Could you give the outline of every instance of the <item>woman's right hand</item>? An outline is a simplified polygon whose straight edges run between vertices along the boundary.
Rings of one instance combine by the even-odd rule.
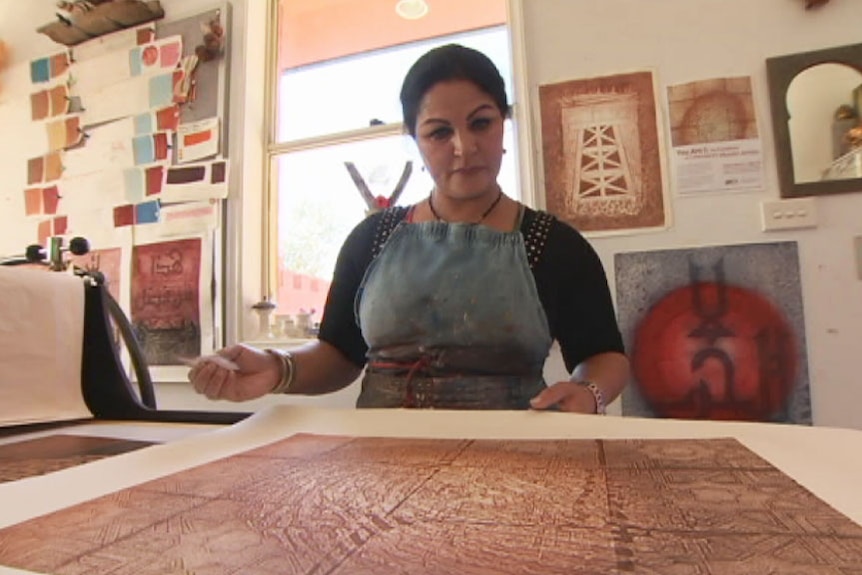
[[[234,363],[239,369],[231,369],[218,362],[202,357],[190,371],[188,377],[196,392],[214,400],[221,399],[238,402],[262,397],[271,391],[280,382],[282,362],[275,356],[262,350],[241,344],[218,350],[217,355]]]

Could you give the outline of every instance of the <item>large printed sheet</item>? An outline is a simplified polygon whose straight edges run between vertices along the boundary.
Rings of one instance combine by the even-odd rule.
[[[84,317],[84,286],[82,280],[69,274],[53,273],[17,267],[0,267],[0,371],[0,427],[38,422],[48,422],[90,418],[91,414],[84,401],[81,392],[81,371]]]
[[[29,508],[29,517],[52,513],[0,530],[0,565],[48,573],[380,573],[397,567],[412,573],[564,573],[693,572],[851,572],[862,568],[862,527],[832,507],[860,520],[860,497],[845,474],[858,477],[860,463],[845,462],[838,449],[858,450],[862,434],[853,431],[756,424],[656,421],[538,413],[479,413],[319,410],[280,406],[227,429],[60,472],[73,487],[97,468],[128,471],[106,481],[101,496],[85,501],[99,490],[73,489],[66,501]],[[35,479],[0,487],[0,504],[14,493],[25,498]],[[803,485],[829,495],[830,506]],[[821,465],[814,474],[799,471]]]

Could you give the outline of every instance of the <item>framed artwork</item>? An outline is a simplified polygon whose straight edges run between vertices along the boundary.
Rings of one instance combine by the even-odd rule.
[[[620,326],[632,364],[633,382],[622,394],[623,415],[693,419],[723,419],[799,423],[812,423],[803,310],[796,242],[771,243],[624,253],[615,256],[617,304]]]
[[[666,226],[667,220],[663,163],[653,73],[637,72],[539,86],[541,115],[545,194],[547,210],[582,231],[613,231]]]

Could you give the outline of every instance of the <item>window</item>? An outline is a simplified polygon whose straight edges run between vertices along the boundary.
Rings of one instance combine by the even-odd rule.
[[[271,127],[267,149],[270,171],[268,192],[269,288],[277,304],[276,315],[294,315],[312,312],[312,322],[319,321],[339,250],[348,233],[366,214],[366,205],[344,162],[352,163],[374,196],[390,196],[409,162],[413,168],[397,204],[408,205],[424,199],[432,187],[412,138],[402,133],[399,93],[403,77],[417,57],[434,46],[455,42],[481,50],[494,61],[506,81],[510,102],[515,102],[505,0],[273,0],[276,25],[271,24],[272,78],[268,81]],[[506,124],[506,154],[499,179],[505,192],[517,198],[518,183],[516,144],[511,120]],[[426,16],[412,21],[396,15],[396,7],[418,9],[428,7]]]

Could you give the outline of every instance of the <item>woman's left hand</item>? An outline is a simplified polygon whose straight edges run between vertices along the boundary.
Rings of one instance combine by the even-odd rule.
[[[570,381],[561,381],[550,386],[531,399],[531,408],[536,409],[547,409],[557,405],[561,411],[591,414],[596,414],[596,401],[591,391],[584,386]]]

